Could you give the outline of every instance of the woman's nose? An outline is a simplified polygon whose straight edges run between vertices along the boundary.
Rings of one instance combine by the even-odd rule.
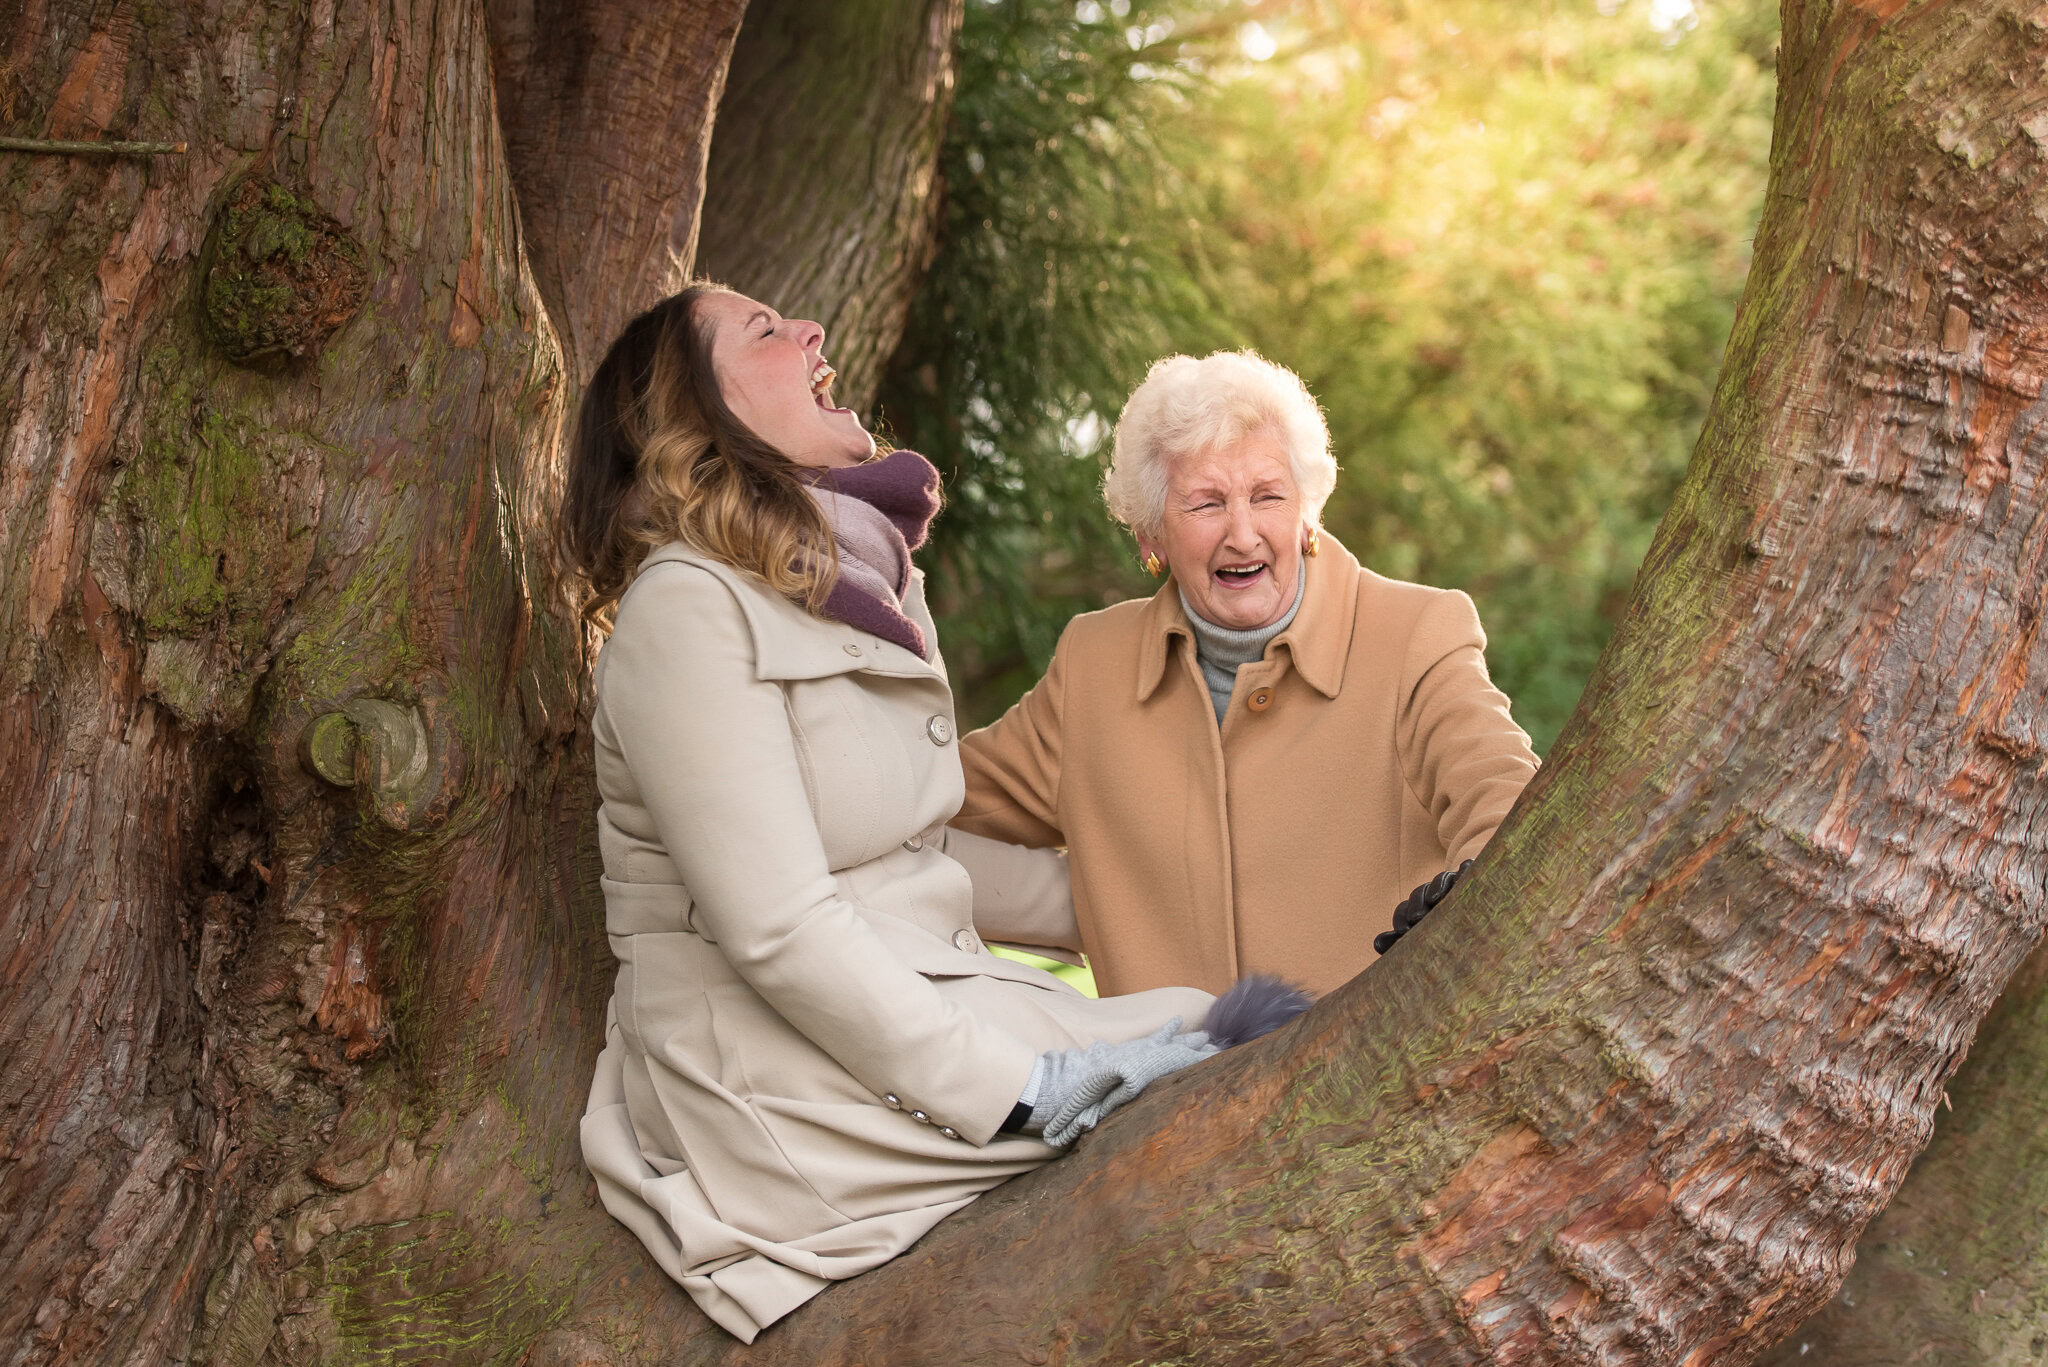
[[[817,322],[808,320],[787,320],[797,329],[799,338],[807,349],[822,350],[825,337],[824,329]]]
[[[1248,501],[1233,501],[1228,506],[1227,536],[1230,545],[1237,547],[1249,547],[1257,538]]]

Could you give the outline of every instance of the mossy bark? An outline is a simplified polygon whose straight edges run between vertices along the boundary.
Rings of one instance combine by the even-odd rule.
[[[480,14],[469,2],[410,7],[32,4],[11,38],[14,132],[182,140],[189,154],[149,161],[7,156],[0,207],[8,384],[0,387],[8,545],[1,565],[0,918],[5,924],[0,1194],[0,1342],[10,1363],[309,1360],[391,1337],[349,1318],[366,1294],[324,1272],[346,1236],[427,1268],[445,1265],[435,1241],[359,1229],[338,1205],[366,1185],[363,1116],[408,1117],[389,1140],[421,1155],[507,1140],[506,1101],[553,1069],[562,1088],[587,1066],[581,1024],[605,977],[590,939],[575,833],[557,814],[584,789],[574,757],[587,643],[542,551],[557,483],[555,442],[567,393],[553,331],[521,262]],[[409,806],[322,783],[300,765],[297,741],[315,717],[372,697],[424,721],[434,749]],[[484,1302],[500,1344],[531,1339],[553,1308]],[[529,1035],[551,1042],[501,1084],[498,1060]],[[569,1184],[574,1155],[540,1149],[530,1171]],[[519,1175],[493,1222],[533,1205],[533,1180]],[[462,1122],[430,1143],[437,1118]]]
[[[546,310],[527,270],[482,9],[471,0],[398,7],[52,3],[19,11],[3,60],[9,133],[186,141],[189,154],[144,161],[0,154],[5,552],[0,563],[0,1155],[0,1362],[512,1361],[574,1304],[575,1290],[633,1256],[587,1198],[573,1128],[610,976],[593,882],[584,696],[591,643],[547,551],[560,486],[558,436],[574,389],[556,329],[596,335],[661,275],[626,251],[596,256],[628,278]],[[619,221],[657,221],[698,166],[740,2],[670,7],[643,27],[688,64],[697,113],[649,128],[648,171],[607,191]],[[666,75],[607,68],[605,94],[652,109],[677,98]],[[330,783],[300,757],[311,723],[328,720]]]

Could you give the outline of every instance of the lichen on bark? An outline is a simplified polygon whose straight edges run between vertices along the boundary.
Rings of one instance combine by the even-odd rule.
[[[307,197],[275,181],[251,176],[235,185],[215,222],[206,253],[201,299],[209,336],[233,362],[268,369],[310,356],[361,308],[368,291],[369,271],[365,247]]]

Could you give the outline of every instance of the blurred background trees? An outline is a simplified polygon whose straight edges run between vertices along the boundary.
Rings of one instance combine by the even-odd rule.
[[[1769,0],[1617,0],[1289,5],[967,0],[956,112],[940,158],[944,197],[935,258],[878,402],[884,427],[946,469],[951,503],[926,557],[964,718],[989,720],[1037,677],[1069,615],[1151,589],[1095,492],[1120,402],[1160,354],[1248,345],[1301,373],[1325,406],[1343,474],[1325,521],[1368,564],[1384,573],[1467,590],[1481,606],[1494,672],[1542,749],[1568,717],[1697,437],[1743,280],[1767,170],[1777,13]]]

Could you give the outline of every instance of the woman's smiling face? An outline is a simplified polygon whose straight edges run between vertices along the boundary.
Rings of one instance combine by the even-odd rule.
[[[786,319],[767,306],[738,293],[718,292],[704,296],[696,305],[697,322],[709,330],[712,367],[721,395],[736,417],[759,438],[798,464],[826,467],[850,466],[871,458],[874,442],[853,410],[831,406],[828,388],[834,373],[822,357],[823,327],[812,321]]]
[[[1300,496],[1286,448],[1272,432],[1258,431],[1212,451],[1167,458],[1168,487],[1160,536],[1139,536],[1142,551],[1161,555],[1196,613],[1215,624],[1239,630],[1255,629],[1276,623],[1294,604],[1304,538]]]

